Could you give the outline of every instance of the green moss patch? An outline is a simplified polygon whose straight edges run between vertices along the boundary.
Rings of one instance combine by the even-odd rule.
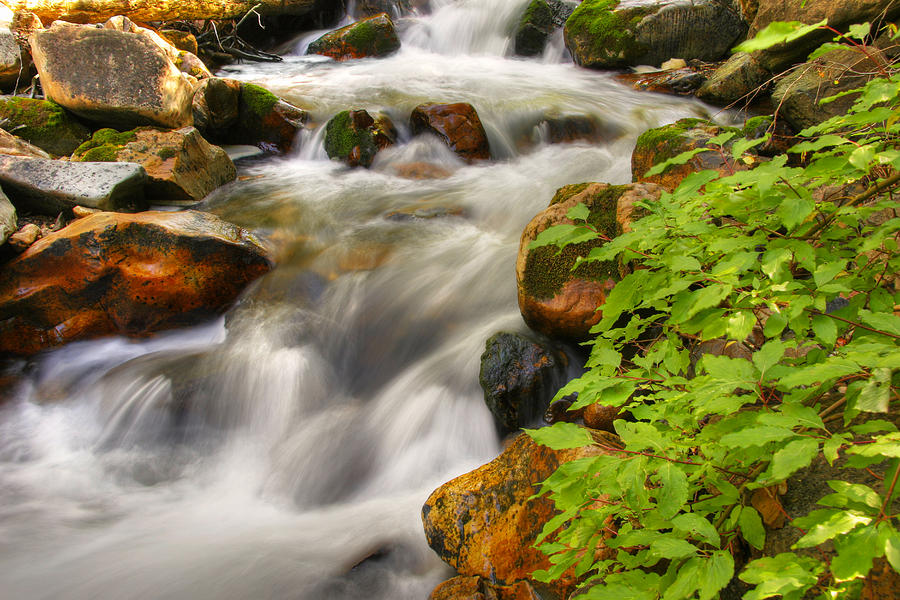
[[[261,119],[271,112],[275,105],[280,101],[276,95],[262,87],[251,83],[243,83],[241,86],[241,112],[247,112]]]
[[[643,18],[654,11],[655,6],[637,7],[616,11],[620,0],[585,0],[573,12],[567,20],[565,26],[566,38],[577,38],[589,56],[582,56],[584,64],[604,63],[609,66],[624,65],[633,61],[647,52],[647,47],[635,41],[634,29]]]
[[[70,116],[63,107],[51,101],[8,96],[0,98],[0,127],[54,155],[67,155],[90,136],[90,130]]]
[[[132,131],[122,132],[109,128],[96,131],[91,139],[80,145],[73,153],[72,160],[86,162],[116,162],[118,150],[128,143],[137,140],[136,132]]]

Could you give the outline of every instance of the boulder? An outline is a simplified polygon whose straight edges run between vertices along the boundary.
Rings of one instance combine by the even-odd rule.
[[[199,52],[198,43],[196,38],[191,32],[172,29],[162,29],[157,33],[170,44],[179,50],[187,52],[197,56]]]
[[[542,54],[547,41],[550,35],[562,26],[575,9],[578,3],[562,0],[532,0],[526,8],[519,21],[514,38],[514,53],[521,56],[536,56]]]
[[[166,38],[155,31],[138,26],[127,17],[121,15],[112,17],[103,24],[104,29],[107,29],[144,36],[158,47],[180,71],[197,79],[201,79],[211,77],[211,73],[202,61],[197,57],[195,53],[178,48]],[[196,39],[194,44],[196,48]]]
[[[241,83],[237,80],[213,77],[200,81],[193,97],[192,106],[194,125],[206,138],[213,140],[224,140],[231,134],[238,121],[241,96]]]
[[[546,344],[521,334],[506,332],[499,332],[487,340],[485,350],[481,357],[479,381],[484,392],[485,402],[493,415],[501,435],[517,431],[522,427],[532,426],[547,409],[553,396],[564,381],[568,360],[564,354]]]
[[[659,185],[643,183],[613,186],[603,183],[584,183],[564,187],[557,191],[549,207],[534,217],[523,231],[516,264],[518,302],[522,316],[529,327],[552,338],[581,341],[590,337],[590,328],[600,320],[601,314],[597,309],[604,301],[615,284],[627,270],[626,266],[614,261],[584,263],[572,271],[578,257],[587,255],[591,249],[604,244],[600,239],[569,245],[561,252],[554,246],[529,249],[529,244],[545,229],[555,224],[573,223],[566,216],[570,209],[582,202],[590,211],[587,220],[603,234],[611,238],[629,229],[637,200],[658,199],[663,190]]]
[[[645,173],[655,165],[687,151],[702,147],[708,147],[712,138],[726,131],[740,132],[736,129],[722,127],[704,119],[685,118],[668,125],[648,130],[638,137],[631,159],[633,180],[656,183],[670,191],[674,190],[685,177],[694,172],[707,169],[716,169],[724,174],[741,167],[729,154],[711,150],[698,153],[685,164],[671,166],[661,174],[646,177]]]
[[[8,241],[11,247],[17,252],[22,252],[32,245],[41,237],[42,233],[41,228],[37,225],[33,223],[29,223],[8,237]]]
[[[5,244],[8,238],[17,231],[17,217],[15,208],[3,192],[0,189],[0,245]]]
[[[722,106],[727,106],[742,100],[752,101],[757,95],[757,91],[764,86],[771,78],[771,73],[759,64],[758,60],[753,54],[738,52],[733,55],[713,72],[694,94],[700,99],[711,104]]]
[[[0,87],[4,90],[10,90],[15,87],[16,81],[25,82],[29,79],[27,73],[23,73],[23,68],[26,62],[22,60],[22,55],[20,47],[16,40],[14,35],[7,24],[0,23]]]
[[[469,163],[479,160],[490,160],[490,148],[486,133],[475,108],[470,103],[454,103],[450,104],[426,103],[416,107],[411,114],[410,125],[414,135],[426,132],[435,134],[445,142],[449,148]]]
[[[143,125],[157,125],[174,128],[192,124],[191,101],[195,79],[180,71],[162,49],[147,36],[110,29],[56,22],[48,29],[36,31],[31,38],[32,53],[46,97],[80,116],[106,125],[127,128]]]
[[[91,132],[86,126],[76,120],[58,104],[51,101],[11,96],[0,96],[0,126],[7,131],[13,132],[17,136],[55,156],[63,156],[71,154],[80,144],[90,138]]]
[[[729,3],[718,0],[641,0],[622,2],[618,0],[584,0],[566,21],[564,32],[566,46],[578,65],[594,68],[622,68],[643,65],[658,65],[671,58],[694,59],[711,61],[721,59],[746,31],[746,25],[740,15]]]
[[[637,90],[676,95],[690,95],[703,85],[706,80],[709,71],[705,69],[697,69],[689,67],[641,73],[622,73],[615,76],[616,80],[627,84]]]
[[[446,483],[432,493],[424,505],[422,513],[426,537],[431,548],[460,575],[483,577],[495,585],[510,586],[525,581],[540,588],[531,578],[533,571],[550,567],[549,558],[533,546],[545,523],[556,514],[553,502],[545,497],[535,497],[539,483],[551,475],[560,464],[579,458],[599,455],[602,451],[596,446],[557,451],[538,445],[523,433],[516,437],[503,453],[491,462]],[[577,581],[572,573],[568,573],[552,585],[552,592],[564,599]]]
[[[50,155],[45,152],[41,149],[7,132],[6,130],[0,129],[0,154],[18,156],[50,159]]]
[[[385,13],[393,17],[401,17],[412,13],[421,7],[427,5],[427,0],[359,0],[347,6],[348,10],[352,10],[352,17],[358,19],[375,16],[381,13]]]
[[[4,276],[0,282],[0,354],[29,355],[67,342],[112,334],[143,336],[159,330],[192,324],[224,311],[248,283],[272,268],[266,252],[248,232],[209,214],[193,211],[177,212],[99,213],[76,220],[61,230],[44,237],[18,257],[4,265]]]
[[[364,110],[345,111],[337,114],[327,123],[324,144],[325,151],[331,159],[338,159],[353,167],[358,166],[369,167],[379,151],[394,144],[396,140],[396,132],[390,120],[385,117],[375,119]]]
[[[475,577],[457,576],[438,585],[429,596],[428,600],[543,600],[541,596],[528,581],[520,581],[512,585],[504,585],[494,584],[482,577]]]
[[[886,63],[877,48],[869,47],[869,52],[874,61],[855,49],[835,49],[796,69],[778,80],[772,92],[772,100],[779,114],[797,131],[822,122],[834,116],[845,115],[859,94],[847,94],[832,102],[820,104],[821,99],[862,87],[866,82],[877,74],[879,67],[884,67]]]
[[[324,55],[339,61],[369,57],[379,57],[388,55],[399,49],[401,44],[394,27],[393,23],[386,13],[381,14],[361,20],[326,34],[309,44],[307,53]]]
[[[256,145],[264,150],[286,152],[290,151],[298,132],[302,129],[308,118],[307,112],[282,100],[264,88],[254,84],[242,83],[238,107],[238,121],[230,136],[230,143]]]
[[[617,125],[609,122],[601,122],[595,116],[587,114],[563,114],[552,112],[544,115],[538,126],[542,131],[548,143],[568,143],[582,141],[593,143],[611,141],[623,135],[623,129]]]
[[[72,156],[72,161],[137,163],[144,167],[149,179],[145,194],[154,201],[199,201],[216,188],[234,180],[236,176],[236,170],[232,161],[222,148],[209,144],[193,126],[167,131],[149,127],[144,127],[121,133],[108,128],[97,131],[91,139],[80,146]]]
[[[144,189],[147,182],[147,174],[140,165],[128,163],[84,163],[9,156],[0,156],[0,183],[18,208],[44,214],[55,215],[76,205],[115,211],[134,211],[146,208]]]

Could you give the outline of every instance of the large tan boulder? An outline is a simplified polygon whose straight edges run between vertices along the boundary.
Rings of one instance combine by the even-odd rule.
[[[211,78],[211,73],[205,65],[196,55],[196,40],[194,40],[194,51],[183,50],[177,47],[165,37],[152,30],[137,25],[128,18],[120,15],[111,18],[104,23],[103,27],[107,29],[144,36],[162,50],[166,55],[179,70],[197,79]]]
[[[192,124],[191,100],[194,89],[193,78],[181,72],[160,47],[146,36],[110,29],[56,22],[48,29],[35,31],[31,38],[32,53],[46,97],[80,116],[108,126],[127,128],[143,125],[157,125],[174,128]]]
[[[535,570],[549,568],[550,563],[547,556],[533,546],[545,523],[556,514],[553,502],[545,497],[534,498],[539,483],[551,475],[560,464],[582,457],[599,455],[602,451],[596,446],[556,451],[535,443],[525,434],[520,434],[498,458],[441,486],[426,501],[422,514],[427,540],[432,549],[462,576],[485,578],[495,585],[513,586],[522,581],[542,587],[530,579]],[[575,587],[576,579],[570,572],[553,585],[553,592],[563,598]],[[473,580],[452,583],[462,591],[472,589]],[[447,595],[436,590],[434,598],[454,598]]]
[[[98,130],[91,139],[80,146],[72,156],[72,161],[107,161],[137,163],[144,167],[149,178],[146,192],[148,199],[158,202],[199,201],[216,188],[234,180],[237,174],[234,164],[223,149],[208,143],[193,126],[168,131],[150,127],[143,127],[120,133],[111,129]]]
[[[542,231],[553,225],[574,223],[565,215],[575,206],[582,203],[590,210],[587,220],[609,239],[628,230],[635,214],[637,200],[657,200],[664,189],[655,184],[641,183],[614,186],[604,183],[585,183],[567,186],[558,191],[549,207],[534,217],[522,232],[516,266],[516,273],[519,308],[527,325],[534,330],[556,339],[583,340],[590,337],[590,328],[600,321],[602,314],[598,309],[626,271],[626,266],[616,261],[591,262],[583,264],[573,271],[577,258],[588,254],[595,247],[601,246],[604,242],[600,239],[569,245],[560,253],[555,245],[529,249],[530,245]]]
[[[272,268],[265,249],[248,232],[207,213],[190,211],[129,214],[102,212],[81,219],[39,240],[20,256],[3,266],[0,281],[0,354],[28,355],[72,341],[113,334],[143,336],[155,331],[192,324],[224,311],[247,284]]]

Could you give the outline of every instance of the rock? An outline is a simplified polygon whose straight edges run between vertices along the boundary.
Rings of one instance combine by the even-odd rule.
[[[230,143],[256,145],[266,150],[290,152],[298,132],[302,129],[308,118],[307,112],[282,100],[264,88],[254,84],[242,83],[238,107],[238,124],[231,134]]]
[[[608,406],[597,403],[592,403],[585,407],[583,417],[585,426],[594,429],[615,433],[614,425],[613,424],[615,420],[621,418],[620,408],[615,406]]]
[[[426,162],[419,161],[417,162],[397,164],[392,167],[395,174],[399,177],[410,179],[422,180],[429,179],[443,179],[449,177],[452,173],[444,167]]]
[[[330,57],[339,61],[369,57],[381,57],[392,53],[399,49],[401,44],[394,28],[393,23],[386,13],[381,14],[361,20],[326,34],[309,44],[307,54],[318,54]]]
[[[869,53],[876,59],[877,63],[854,49],[837,49],[830,51],[806,65],[801,66],[777,81],[772,93],[773,102],[778,108],[778,115],[786,119],[791,126],[798,131],[826,120],[834,116],[845,115],[859,94],[849,94],[826,104],[820,104],[821,100],[839,93],[862,87],[866,82],[877,74],[879,66],[884,67],[887,63],[875,48],[869,46]]]
[[[578,3],[562,0],[532,0],[521,17],[517,28],[514,40],[514,53],[521,56],[534,56],[542,54],[548,38],[551,34],[562,26],[576,7]]]
[[[528,581],[520,581],[512,585],[503,585],[493,584],[487,579],[480,577],[473,577],[457,576],[438,585],[430,595],[428,600],[542,600],[541,596]]]
[[[546,135],[546,140],[550,143],[568,143],[582,141],[593,143],[613,140],[621,136],[623,131],[615,125],[598,121],[593,115],[575,114],[559,114],[554,112],[545,115],[538,125]]]
[[[496,334],[487,340],[485,350],[481,357],[479,381],[484,393],[485,402],[493,415],[501,435],[517,431],[522,427],[533,426],[536,420],[546,411],[553,396],[563,382],[568,362],[565,355],[547,345],[517,333],[502,332]]]
[[[692,149],[709,146],[709,140],[726,131],[733,131],[737,134],[738,129],[721,127],[707,120],[694,118],[685,118],[668,125],[648,130],[638,137],[632,156],[632,172],[634,181],[655,182],[670,191],[674,190],[684,177],[694,172],[706,169],[714,169],[726,173],[741,166],[729,156],[713,150],[701,152],[684,164],[671,166],[662,174],[646,177],[645,173],[657,164]]]
[[[770,157],[787,152],[789,148],[799,141],[789,127],[785,123],[784,119],[776,119],[772,116],[762,115],[763,116],[752,117],[747,120],[741,130],[741,135],[746,138],[754,140],[770,134],[769,140],[755,147],[755,152],[762,156]]]
[[[29,79],[27,73],[22,73],[27,62],[22,60],[22,56],[20,47],[13,33],[6,24],[0,24],[0,88],[6,90],[10,90],[14,88],[17,81],[24,83]]]
[[[39,226],[30,222],[24,226],[8,238],[10,245],[18,252],[22,252],[36,242],[41,237],[41,230]]]
[[[577,65],[594,68],[621,68],[642,65],[659,65],[670,58],[695,59],[713,61],[722,58],[734,44],[746,31],[746,25],[740,16],[728,3],[715,0],[644,0],[621,3],[617,0],[584,0],[575,10],[566,22],[564,30],[565,42]]]
[[[172,29],[164,29],[159,31],[159,35],[165,39],[170,44],[179,50],[186,51],[196,56],[199,52],[197,38],[190,32]]]
[[[50,155],[39,148],[7,132],[6,130],[0,129],[0,154],[16,156],[50,159]]]
[[[427,3],[427,0],[359,0],[348,7],[349,11],[353,5],[352,17],[357,19],[375,16],[381,13],[385,13],[393,17],[401,17],[412,13],[419,7]]]
[[[144,35],[56,21],[49,29],[36,31],[31,38],[32,52],[46,97],[80,116],[106,125],[127,128],[143,125],[157,125],[174,128],[192,124],[191,101],[193,90],[192,78],[181,72],[158,45]]]
[[[112,334],[143,336],[158,330],[192,324],[224,311],[248,283],[272,268],[265,251],[249,233],[208,213],[188,212],[100,213],[79,219],[61,230],[43,238],[24,253],[6,264],[0,286],[0,354],[29,355],[67,342]]]
[[[119,15],[108,19],[103,25],[104,29],[112,30],[144,36],[158,47],[180,71],[197,79],[201,79],[211,77],[211,73],[202,61],[193,53],[178,48],[157,32],[137,25],[127,17]]]
[[[712,73],[696,92],[696,96],[703,101],[720,106],[727,106],[742,100],[751,101],[755,96],[755,92],[765,85],[771,77],[771,73],[759,64],[754,55],[743,52],[738,52],[733,55]]]
[[[216,188],[234,180],[237,174],[234,164],[222,148],[209,144],[193,126],[169,131],[148,127],[144,127],[121,133],[109,128],[97,131],[91,139],[80,146],[71,157],[73,161],[137,163],[141,165],[147,173],[149,180],[146,190],[147,198],[156,201],[199,201]]]
[[[90,138],[91,131],[65,111],[61,105],[51,101],[10,96],[1,96],[0,101],[0,126],[8,131],[53,155],[64,156],[71,154],[80,144]]]
[[[635,90],[678,95],[691,95],[706,82],[707,70],[697,70],[693,68],[680,68],[678,69],[664,70],[645,73],[626,73],[615,75],[616,80],[631,85]]]
[[[3,192],[0,189],[0,245],[5,244],[7,240],[17,229],[17,217],[15,208]]]
[[[144,188],[148,176],[140,165],[127,163],[82,163],[10,156],[0,156],[0,183],[18,208],[44,214],[55,215],[76,205],[80,205],[107,210],[117,210],[132,211],[145,209]]]
[[[475,109],[471,104],[465,103],[442,104],[434,103],[426,103],[418,106],[413,110],[410,120],[412,131],[414,135],[426,132],[435,134],[443,140],[451,150],[469,163],[479,160],[490,160],[490,148],[485,130]]]
[[[341,160],[353,167],[358,166],[369,167],[379,151],[394,144],[396,139],[396,131],[388,118],[382,117],[376,120],[364,110],[345,111],[336,114],[327,124],[324,142],[324,147],[329,158]]]
[[[633,219],[634,203],[642,199],[658,199],[663,190],[659,185],[642,183],[614,186],[603,183],[584,183],[564,187],[557,191],[549,207],[533,218],[522,233],[516,265],[518,301],[523,318],[530,328],[552,338],[578,340],[587,339],[590,335],[590,328],[600,320],[601,314],[597,309],[604,301],[615,284],[627,270],[625,266],[613,261],[587,263],[572,271],[577,257],[587,255],[592,248],[602,245],[602,240],[596,240],[569,245],[561,252],[554,246],[529,249],[529,244],[545,229],[555,224],[573,223],[565,216],[570,209],[583,202],[591,212],[587,220],[610,238],[628,230]]]
[[[550,564],[547,556],[532,546],[545,523],[556,514],[552,501],[544,497],[533,498],[539,483],[552,474],[560,464],[579,458],[598,455],[602,451],[596,446],[558,451],[537,445],[524,433],[518,436],[498,458],[441,486],[426,501],[422,513],[426,537],[431,548],[462,576],[480,576],[495,585],[514,585],[522,580],[534,584],[530,577],[535,570],[548,568]],[[565,598],[576,582],[573,573],[568,573],[551,586],[558,597]]]
[[[194,125],[204,136],[212,140],[223,140],[229,137],[238,121],[241,96],[241,82],[231,79],[212,77],[200,82],[193,97],[192,106]]]

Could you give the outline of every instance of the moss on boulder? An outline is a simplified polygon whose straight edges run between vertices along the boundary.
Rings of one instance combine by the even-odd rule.
[[[346,110],[337,114],[327,123],[324,146],[329,158],[341,160],[352,166],[370,167],[377,152],[395,143],[396,135],[392,124],[385,116],[375,120],[366,110]]]
[[[308,114],[302,109],[282,100],[267,89],[251,83],[241,83],[238,104],[237,126],[225,133],[225,142],[241,144],[254,144],[268,151],[287,152],[292,148],[295,137],[308,119]]]
[[[93,136],[82,144],[73,152],[72,160],[88,162],[115,162],[117,153],[126,144],[137,139],[136,133],[132,131],[120,132],[109,127],[96,131]]]
[[[70,154],[92,135],[89,129],[79,122],[61,106],[52,101],[8,96],[2,96],[0,100],[0,127],[8,131],[53,155],[61,156]]]
[[[339,61],[369,57],[378,57],[387,55],[399,49],[401,44],[394,27],[393,23],[385,12],[359,21],[328,33],[310,43],[307,53],[324,55]]]
[[[573,2],[569,2],[565,0],[531,0],[521,17],[518,24],[514,40],[514,52],[521,56],[536,56],[542,53],[550,35],[565,23],[566,19],[570,16],[577,5]]]

